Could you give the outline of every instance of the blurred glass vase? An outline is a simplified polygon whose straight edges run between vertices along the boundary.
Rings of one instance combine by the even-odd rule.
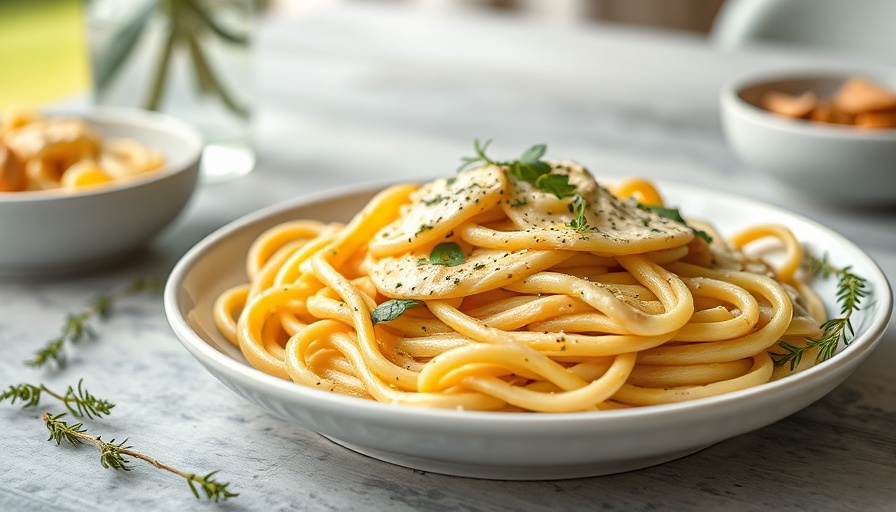
[[[252,97],[251,43],[257,0],[87,0],[85,13],[90,51],[94,102],[98,105],[130,106],[166,112],[194,125],[204,136],[207,144],[202,159],[203,180],[218,181],[242,175],[252,170],[255,162],[251,133]]]

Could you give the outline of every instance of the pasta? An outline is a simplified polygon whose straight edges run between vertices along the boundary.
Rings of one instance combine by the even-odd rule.
[[[82,190],[86,187],[117,182],[160,168],[164,165],[164,158],[160,152],[150,149],[131,139],[109,138],[105,140],[85,121],[70,117],[43,117],[28,109],[10,107],[0,119],[0,192],[10,192],[59,189],[71,191]]]
[[[391,403],[471,410],[553,412],[590,411],[678,402],[738,390],[780,378],[791,370],[775,366],[769,354],[780,341],[804,346],[806,337],[818,335],[825,312],[820,300],[799,277],[802,248],[791,232],[782,226],[758,225],[725,240],[708,225],[675,219],[662,205],[660,193],[646,180],[629,179],[609,189],[598,184],[585,168],[571,162],[551,162],[547,172],[575,189],[574,197],[539,188],[542,181],[521,179],[505,165],[491,163],[422,185],[397,185],[378,193],[347,225],[299,219],[273,227],[258,237],[247,254],[248,283],[226,291],[216,300],[214,317],[221,334],[240,348],[250,364],[264,372],[314,388]],[[745,254],[744,247],[761,239],[775,239],[785,254],[774,266]],[[805,357],[796,372],[814,363],[812,357]]]

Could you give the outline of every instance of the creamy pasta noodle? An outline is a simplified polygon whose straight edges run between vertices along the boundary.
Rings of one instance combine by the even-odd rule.
[[[135,140],[120,138],[103,138],[84,120],[73,117],[44,117],[31,110],[22,108],[10,108],[0,116],[0,192],[12,192],[59,189],[73,191],[82,190],[86,187],[119,182],[161,168],[164,164],[164,157],[160,152],[146,147]]]
[[[663,206],[661,196],[649,182],[632,178],[605,189],[583,167],[571,162],[542,162],[539,154],[532,165],[491,162],[423,185],[405,184],[382,190],[347,225],[306,220],[287,222],[267,230],[252,244],[247,257],[248,283],[225,291],[215,303],[215,320],[222,334],[241,349],[250,364],[265,372],[310,387],[391,403],[471,410],[558,412],[599,410],[677,402],[724,393],[765,383],[791,372],[790,367],[776,367],[769,353],[781,342],[805,346],[805,338],[818,335],[825,313],[821,301],[799,277],[803,248],[786,227],[759,224],[726,240],[707,225],[685,221]],[[764,238],[776,239],[785,255],[773,266],[744,254],[744,246]],[[814,364],[814,357],[804,357],[795,371]]]

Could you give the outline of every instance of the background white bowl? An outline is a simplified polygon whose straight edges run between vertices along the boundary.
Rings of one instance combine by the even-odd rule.
[[[164,154],[166,163],[163,168],[126,182],[71,192],[60,190],[13,192],[0,193],[0,276],[30,276],[68,273],[102,266],[139,248],[173,220],[187,203],[196,185],[203,142],[197,131],[186,123],[162,114],[130,109],[105,108],[72,114],[89,122],[104,137],[130,138]]]
[[[876,206],[896,204],[896,129],[870,129],[821,123],[776,115],[760,107],[760,100],[766,91],[776,91],[797,94],[812,90],[820,97],[831,97],[846,79],[855,76],[864,76],[896,91],[896,74],[858,72],[852,73],[809,73],[753,77],[737,80],[723,88],[720,98],[721,122],[727,141],[735,153],[750,166],[771,176],[801,194],[838,204]]]
[[[851,242],[816,223],[774,207],[712,191],[662,183],[661,190],[672,205],[680,206],[687,216],[711,218],[724,234],[755,223],[774,222],[786,225],[817,251],[827,250],[833,264],[846,265],[868,280],[870,292],[853,318],[856,336],[850,346],[823,364],[782,380],[720,396],[669,405],[585,413],[539,414],[433,410],[380,403],[309,388],[264,373],[251,367],[238,349],[217,332],[212,311],[215,298],[227,288],[246,282],[245,259],[249,245],[264,230],[278,223],[299,218],[312,218],[324,221],[347,221],[383,184],[302,198],[262,210],[221,228],[188,251],[170,274],[164,296],[166,313],[173,330],[190,353],[218,379],[243,398],[291,422],[301,425],[356,451],[393,463],[428,471],[481,478],[539,480],[593,476],[637,469],[678,458],[729,438],[765,426],[799,410],[825,395],[844,380],[871,352],[885,330],[892,308],[892,295],[885,277],[875,263]],[[829,310],[836,314],[835,283],[826,281],[817,285]]]

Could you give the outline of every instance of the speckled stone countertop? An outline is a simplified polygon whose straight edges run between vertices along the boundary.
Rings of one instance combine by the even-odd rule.
[[[493,137],[503,152],[545,140],[554,154],[574,155],[598,173],[668,179],[744,194],[795,210],[845,234],[875,258],[893,283],[896,279],[896,210],[842,211],[797,198],[738,162],[724,143],[718,124],[717,95],[723,83],[746,72],[799,65],[839,65],[825,57],[771,50],[720,52],[698,37],[597,26],[553,26],[529,19],[425,13],[406,8],[349,5],[295,13],[261,23],[257,40],[259,99],[256,133],[259,161],[255,172],[234,181],[202,186],[186,212],[140,255],[100,273],[32,282],[0,282],[0,386],[37,381],[62,390],[82,378],[90,392],[118,403],[113,415],[101,422],[88,421],[91,432],[119,440],[180,469],[200,473],[216,470],[240,497],[216,504],[195,500],[183,480],[135,460],[130,473],[101,468],[95,448],[53,445],[39,417],[46,410],[62,412],[51,400],[28,410],[0,403],[0,511],[121,510],[777,510],[892,510],[896,505],[896,332],[891,326],[876,352],[850,379],[819,402],[766,428],[728,440],[688,457],[649,469],[603,477],[547,482],[523,482],[464,479],[403,468],[356,454],[314,433],[263,412],[221,385],[183,348],[168,326],[159,296],[143,295],[123,299],[111,320],[95,323],[98,337],[71,348],[66,370],[31,370],[21,363],[57,333],[67,313],[79,310],[99,294],[124,288],[135,276],[165,276],[180,256],[201,238],[230,221],[271,203],[349,183],[379,178],[420,179],[453,169],[459,155],[467,154],[472,137]]]

